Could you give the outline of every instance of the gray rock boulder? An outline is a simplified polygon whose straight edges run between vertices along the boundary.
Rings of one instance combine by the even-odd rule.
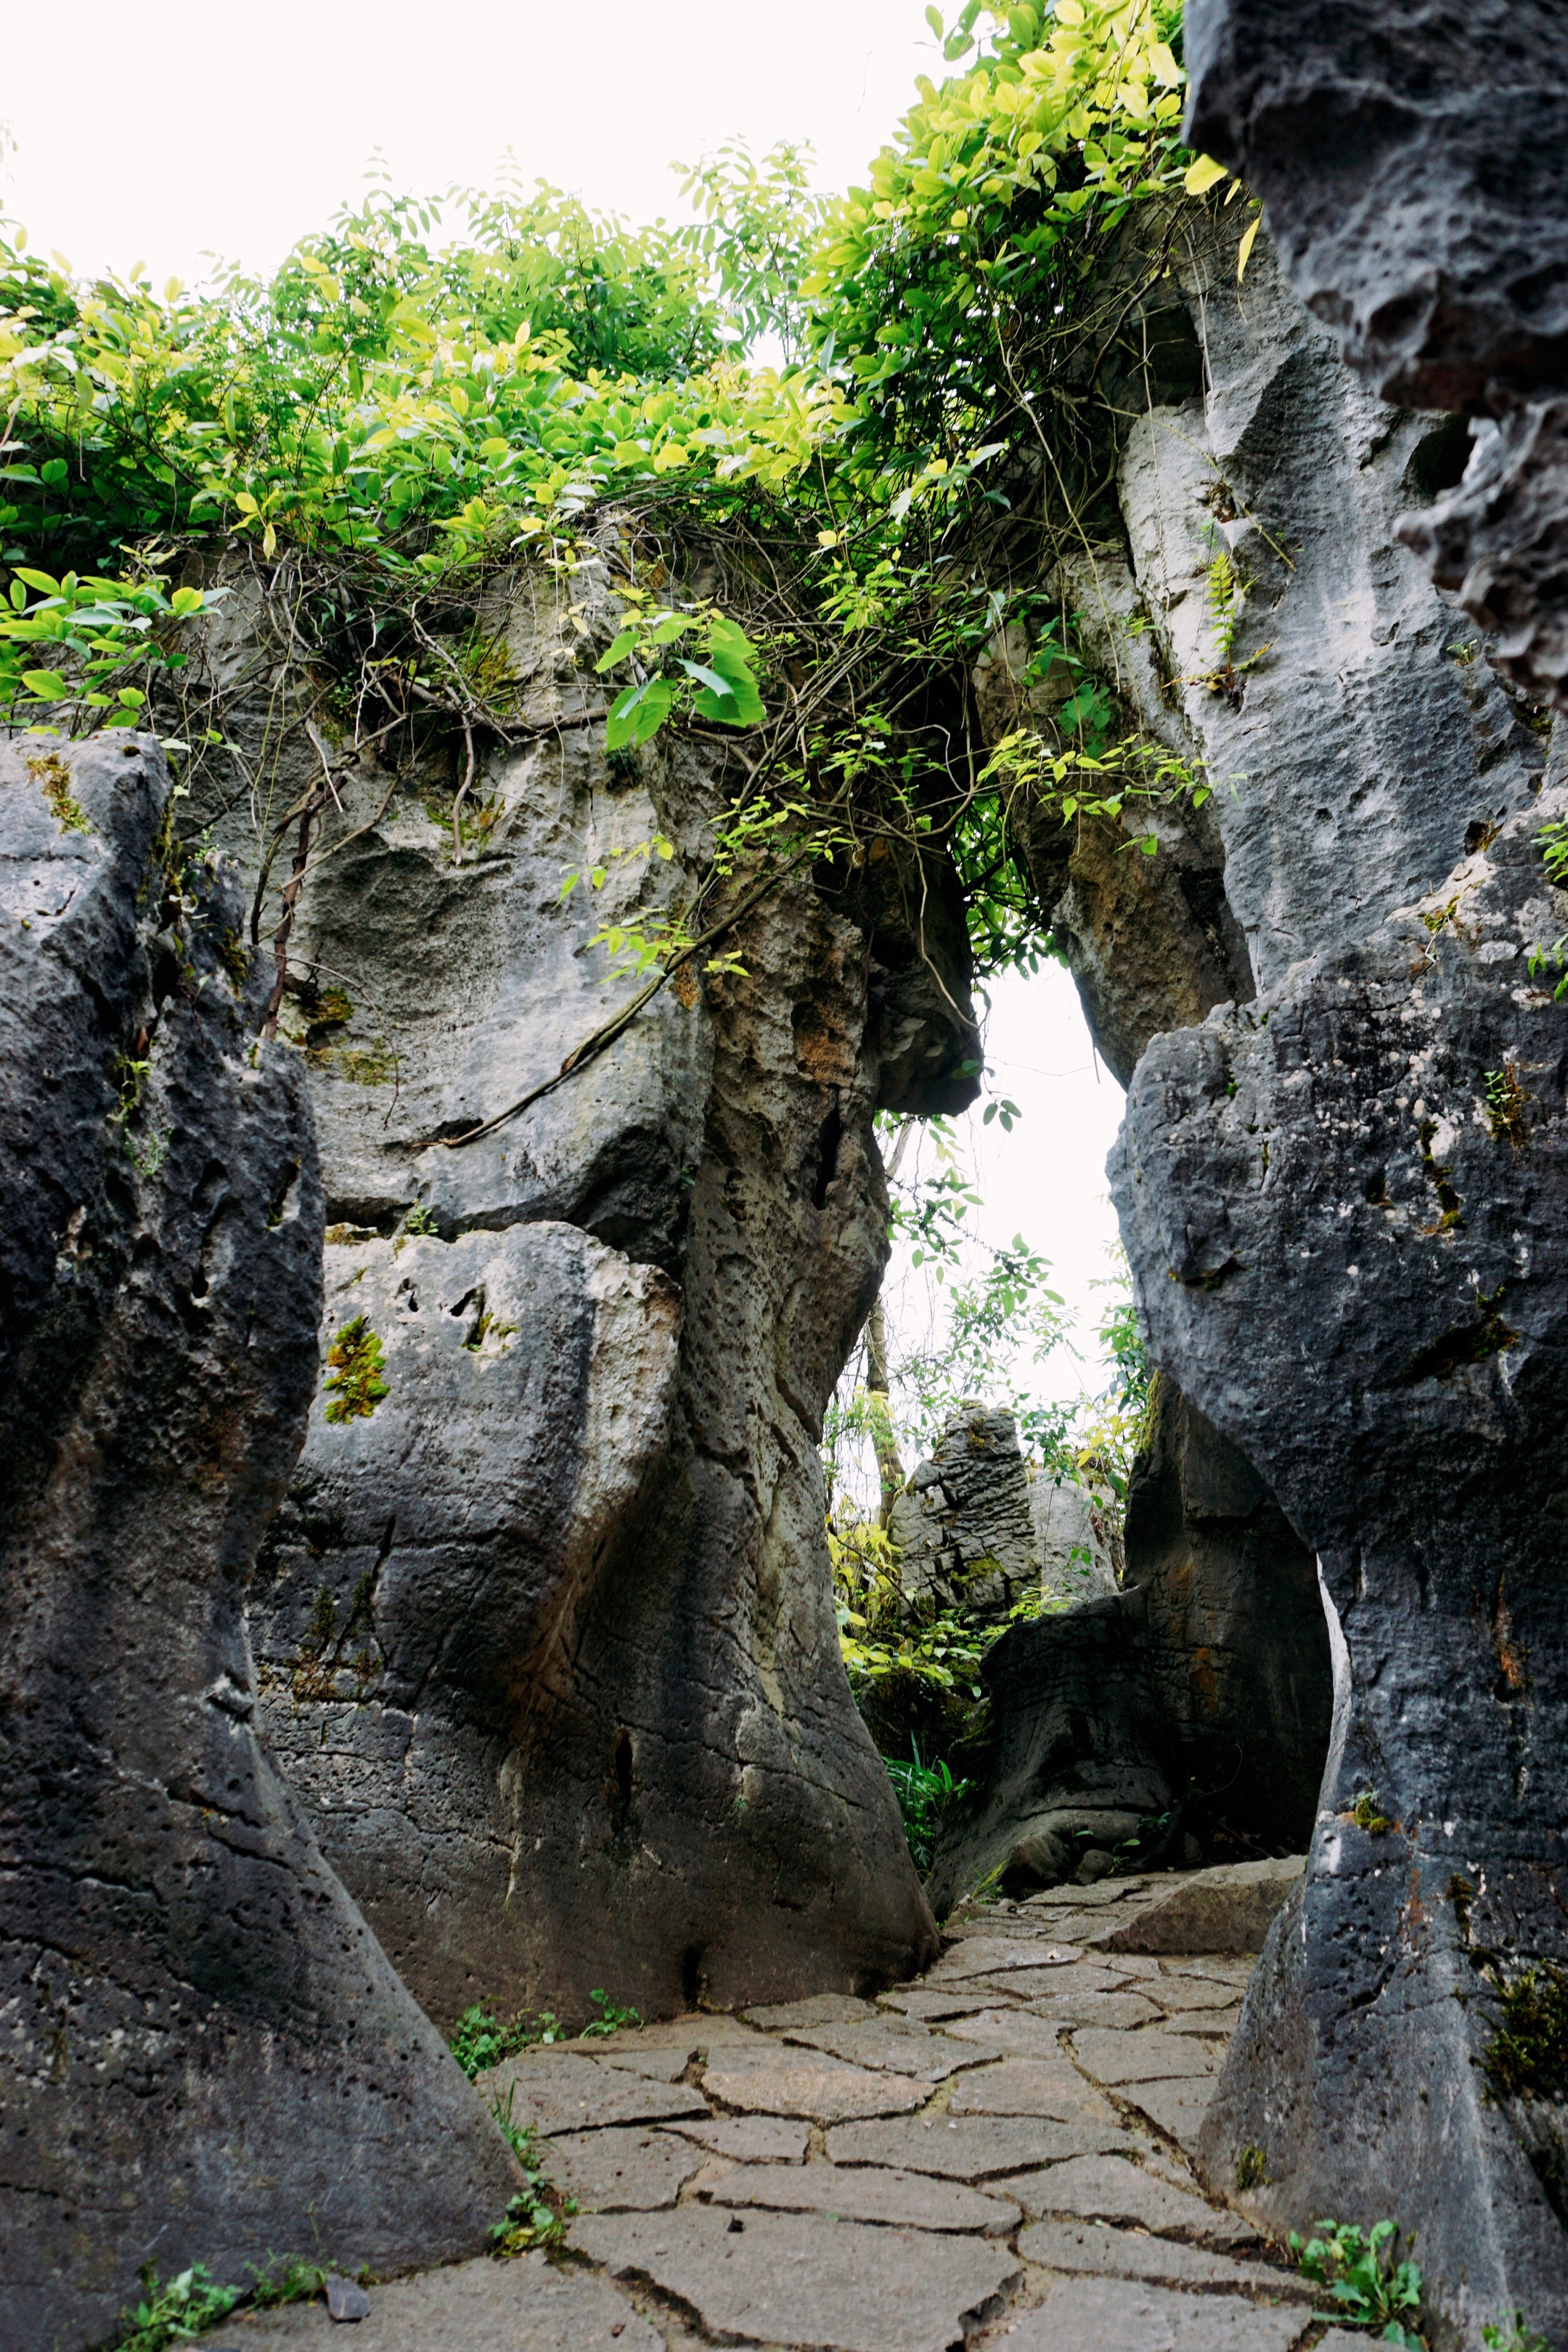
[[[1352,941],[1325,908],[1321,952],[1258,1001],[1152,1045],[1135,1077],[1111,1178],[1155,1357],[1270,1482],[1300,1537],[1316,1550],[1339,1622],[1334,1735],[1307,1874],[1265,1949],[1203,2140],[1212,2178],[1228,2187],[1248,2146],[1268,2160],[1256,2207],[1276,2223],[1349,2210],[1395,2213],[1413,2234],[1444,2322],[1468,2345],[1501,2308],[1523,2307],[1550,2336],[1568,2326],[1567,2115],[1556,2059],[1513,2066],[1500,2036],[1510,2002],[1544,2000],[1568,1957],[1568,1860],[1555,1791],[1564,1740],[1559,1469],[1565,1433],[1560,1358],[1568,1332],[1563,1087],[1568,1012],[1529,971],[1530,948],[1556,919],[1533,836],[1568,796],[1555,786],[1416,900]]]
[[[1119,1507],[1112,1498],[1093,1493],[1064,1477],[1060,1482],[1043,1471],[1029,1480],[1028,1497],[1037,1553],[1041,1562],[1043,1590],[1051,1600],[1073,1603],[1084,1599],[1104,1597],[1118,1588],[1118,1562],[1122,1550]]]
[[[988,1751],[971,1769],[980,1791],[971,1809],[944,1822],[926,1888],[938,1918],[997,1872],[1007,1893],[1026,1894],[1070,1874],[1088,1843],[1105,1853],[1139,1832],[1140,1822],[1170,1809],[1173,1793],[1159,1756],[1164,1726],[1149,1675],[1143,1643],[1144,1603],[1140,1594],[1121,1593],[1013,1625],[992,1645],[980,1670],[989,1708]]]
[[[323,864],[301,900],[286,1022],[302,1046],[318,1120],[335,1285],[329,1339],[361,1313],[382,1346],[385,1398],[340,1424],[326,1384],[254,1604],[267,1731],[341,1875],[377,1922],[409,1984],[442,2022],[475,1997],[581,2019],[596,1987],[647,2013],[883,1984],[919,1965],[933,1937],[888,1781],[848,1691],[833,1612],[817,1442],[826,1402],[873,1298],[886,1253],[886,1194],[871,1123],[877,1107],[953,1108],[972,1095],[963,935],[949,875],[932,863],[918,940],[892,865],[764,894],[719,949],[730,969],[684,969],[605,1049],[563,1067],[643,986],[593,940],[602,925],[657,927],[708,886],[717,829],[744,772],[721,743],[668,738],[608,763],[595,656],[616,625],[604,570],[590,560],[572,583],[523,568],[500,583],[487,618],[518,687],[514,742],[487,751],[471,796],[485,825],[454,859],[450,747],[433,743],[399,782],[344,754]],[[251,624],[237,598],[211,660],[243,667]],[[261,740],[266,696],[236,709],[237,740]],[[314,755],[296,723],[280,754],[301,775]]]
[[[170,780],[154,741],[112,735],[79,744],[26,736],[0,747],[0,1053],[9,1087],[3,1134],[5,1358],[0,1362],[0,1769],[7,1894],[0,1946],[4,2155],[0,2180],[0,2344],[16,2352],[101,2342],[146,2259],[168,2273],[196,2259],[231,2280],[277,2250],[384,2266],[477,2250],[518,2177],[508,2149],[328,1866],[256,1740],[256,1688],[240,1611],[257,1546],[293,1466],[313,1385],[322,1205],[299,1062],[255,1039],[258,1001],[236,947],[242,901],[218,862],[180,856],[163,825]]]
[[[889,1514],[889,1532],[897,1552],[903,1604],[916,1612],[960,1609],[980,1623],[1005,1622],[1010,1609],[1041,1582],[1042,1561],[1030,1505],[1030,1488],[1012,1413],[976,1403],[960,1407],[944,1427],[932,1456],[918,1465]]]
[[[1316,1565],[1258,1472],[1172,1381],[1158,1381],[1149,1445],[1139,1456],[1128,1491],[1125,1583],[1142,1591],[1146,1604],[1144,1643],[1151,1680],[1164,1722],[1164,1748],[1177,1786],[1194,1792],[1194,1824],[1216,1819],[1269,1846],[1303,1850],[1314,1822],[1332,1715],[1332,1668]]]
[[[1461,488],[1411,537],[1478,620],[1503,633],[1492,657],[1531,688],[1562,704],[1568,677],[1568,466],[1563,457],[1568,381],[1568,202],[1556,160],[1568,135],[1568,89],[1559,9],[1549,0],[1481,0],[1462,9],[1434,10],[1400,1],[1193,0],[1185,16],[1189,139],[1238,173],[1259,197],[1296,291],[1340,335],[1347,357],[1390,403],[1487,417]],[[1463,445],[1457,440],[1448,487],[1458,481]]]

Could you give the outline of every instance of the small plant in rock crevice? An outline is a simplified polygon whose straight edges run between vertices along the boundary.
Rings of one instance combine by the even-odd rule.
[[[547,2010],[531,2016],[521,2011],[503,2024],[481,2004],[473,2004],[462,2013],[448,2047],[469,2081],[530,2045],[562,2042],[568,2037],[554,2014]]]
[[[1386,1835],[1393,1827],[1392,1822],[1380,1809],[1377,1790],[1369,1787],[1359,1791],[1351,1807],[1352,1816],[1359,1827],[1371,1835]]]
[[[940,1759],[929,1765],[921,1759],[918,1739],[911,1735],[911,1760],[883,1759],[899,1803],[911,1860],[922,1878],[931,1870],[936,1840],[944,1818],[954,1806],[960,1804],[973,1784],[967,1780],[954,1780],[947,1762]]]
[[[1236,2184],[1237,2193],[1244,2194],[1267,2182],[1267,2158],[1264,2150],[1258,2146],[1249,2144],[1241,2150],[1237,2165]]]
[[[357,1417],[369,1417],[389,1390],[382,1375],[384,1368],[382,1341],[361,1315],[342,1326],[328,1353],[325,1418],[329,1423],[342,1423]]]
[[[1517,2309],[1502,2315],[1495,2324],[1482,2326],[1482,2341],[1488,2352],[1551,2352],[1551,2347],[1544,2336],[1527,2327],[1522,2311]]]
[[[143,2291],[140,2303],[122,2311],[117,2342],[121,2352],[165,2352],[165,2347],[190,2341],[219,2324],[240,2300],[241,2289],[216,2284],[204,2264],[195,2263],[161,2285],[155,2265],[148,2263],[138,2273]]]
[[[589,1999],[596,2007],[598,2014],[583,2026],[580,2039],[607,2036],[625,2029],[638,2027],[642,2021],[636,2008],[619,2006],[610,2000],[603,1988],[590,1990]]]
[[[1292,2231],[1288,2242],[1305,2277],[1322,2288],[1335,2306],[1332,2313],[1315,2315],[1332,2318],[1343,2326],[1376,2331],[1378,2340],[1407,2347],[1409,2352],[1425,2352],[1425,2339],[1413,2326],[1419,2310],[1422,2282],[1419,2267],[1408,2258],[1394,2265],[1391,2256],[1399,2226],[1385,2217],[1368,2230],[1326,2219],[1314,2223],[1314,2233],[1307,2242]]]
[[[1545,1961],[1533,1963],[1495,1990],[1498,2022],[1483,2055],[1483,2066],[1489,2090],[1499,2098],[1530,2097],[1560,2100],[1568,2095],[1568,1970]]]

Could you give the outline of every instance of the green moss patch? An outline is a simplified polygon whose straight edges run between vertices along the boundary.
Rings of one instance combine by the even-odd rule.
[[[368,1418],[389,1391],[384,1377],[383,1343],[361,1315],[342,1327],[328,1354],[326,1421],[340,1424],[358,1416]]]

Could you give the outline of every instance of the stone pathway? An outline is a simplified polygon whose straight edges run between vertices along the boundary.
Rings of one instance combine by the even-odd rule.
[[[1187,2159],[1253,1964],[1251,1957],[1193,1952],[1193,1936],[1254,1944],[1289,1874],[1262,1866],[1064,1889],[955,1918],[943,1956],[922,1979],[871,2002],[834,1995],[731,2016],[693,2015],[600,2041],[528,2052],[483,2080],[542,2135],[548,2177],[580,2201],[566,2258],[476,2262],[370,2290],[370,2314],[346,2334],[321,2305],[233,2318],[209,2341],[213,2352],[335,2347],[367,2352],[692,2352],[713,2344],[822,2352],[1300,2352],[1321,2338],[1309,2290],[1237,2214],[1204,2198]]]

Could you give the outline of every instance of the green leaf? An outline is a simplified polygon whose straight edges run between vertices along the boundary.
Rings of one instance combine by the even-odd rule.
[[[22,673],[23,682],[32,695],[40,699],[58,699],[63,698],[68,690],[65,681],[58,672],[42,669],[30,669]]]
[[[646,681],[642,686],[626,688],[612,705],[606,719],[605,750],[614,751],[648,740],[668,718],[675,698],[675,683],[660,677]]]
[[[708,688],[712,696],[735,702],[735,688],[715,669],[684,657],[679,657],[679,666],[687,674]]]
[[[636,643],[636,632],[630,628],[622,631],[604,655],[595,665],[595,674],[603,675],[625,658]]]

